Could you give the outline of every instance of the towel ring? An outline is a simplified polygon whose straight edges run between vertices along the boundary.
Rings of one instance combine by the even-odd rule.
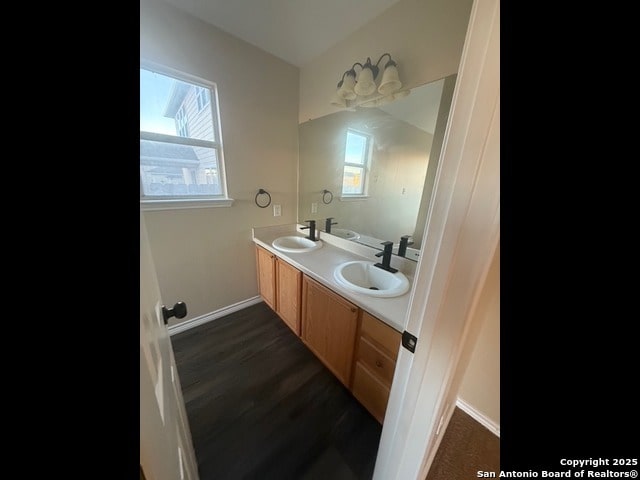
[[[265,208],[269,206],[271,203],[271,197],[269,193],[265,190],[261,188],[260,188],[258,192],[255,197],[255,202],[257,206],[261,208]],[[268,202],[264,205],[260,205],[258,202],[258,196],[262,194],[266,194],[268,197]]]
[[[329,204],[332,202],[333,198],[333,193],[328,190],[324,189],[323,191],[323,195],[322,200],[324,204]],[[329,199],[327,202],[326,199],[327,194],[330,195]]]

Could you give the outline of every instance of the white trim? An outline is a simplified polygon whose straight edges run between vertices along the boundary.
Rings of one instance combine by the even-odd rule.
[[[150,141],[167,143],[184,145],[185,146],[197,146],[207,148],[215,149],[217,150],[221,148],[220,144],[218,142],[190,137],[184,137],[140,130],[140,139]]]
[[[228,207],[232,206],[234,199],[229,198],[219,199],[214,199],[210,198],[204,199],[197,199],[193,198],[183,199],[178,198],[174,199],[140,200],[140,209],[143,211],[169,210],[201,208],[220,207]]]
[[[443,434],[448,427],[452,416],[455,410],[456,405],[453,401],[446,406],[443,412],[445,412],[442,418],[443,420],[441,427],[436,431],[434,445],[429,454],[425,463],[428,465],[431,465],[439,448],[439,447],[444,436]]]
[[[500,426],[488,417],[481,412],[477,410],[459,397],[457,397],[456,404],[459,408],[469,415],[475,420],[489,430],[494,434],[500,438]]]
[[[217,89],[217,84],[214,82],[209,80],[165,65],[142,58],[140,60],[140,68],[171,77],[206,88],[213,90]]]
[[[156,204],[156,208],[144,207],[141,201],[141,210],[167,210],[189,208],[224,207],[231,206],[233,199],[228,199],[228,189],[222,131],[222,121],[220,113],[220,107],[218,91],[216,83],[194,75],[142,58],[140,60],[140,68],[168,76],[205,88],[209,89],[211,97],[209,104],[211,111],[213,123],[213,128],[217,131],[215,136],[219,141],[215,142],[215,148],[217,152],[217,164],[221,181],[222,195],[225,200],[217,200],[213,201],[209,200],[210,204],[206,205],[195,203],[189,205],[184,203],[180,206],[168,204]]]
[[[370,198],[370,196],[368,195],[346,195],[344,196],[340,196],[339,199],[341,201],[355,201],[366,200]]]
[[[201,325],[238,311],[261,302],[262,298],[259,296],[255,296],[206,314],[193,318],[181,323],[167,327],[168,331],[171,336]]]

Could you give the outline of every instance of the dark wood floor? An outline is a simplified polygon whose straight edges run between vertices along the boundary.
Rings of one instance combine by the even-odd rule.
[[[371,479],[382,427],[351,395],[347,389],[323,366],[301,341],[263,302],[225,317],[173,336],[172,342],[189,420],[201,480],[248,479],[323,479],[342,480]]]
[[[425,480],[452,480],[477,478],[477,471],[494,472],[499,476],[500,466],[500,439],[466,413],[456,407],[448,425],[429,472]]]

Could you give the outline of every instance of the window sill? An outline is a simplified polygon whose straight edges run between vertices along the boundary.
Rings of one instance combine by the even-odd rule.
[[[187,198],[178,198],[174,199],[140,199],[140,209],[143,211],[166,210],[191,209],[197,208],[230,207],[233,203],[234,199],[229,198],[221,199],[213,199],[209,198],[205,199]]]
[[[366,195],[350,195],[348,196],[343,196],[339,197],[340,201],[355,201],[366,200],[370,198],[370,196]]]

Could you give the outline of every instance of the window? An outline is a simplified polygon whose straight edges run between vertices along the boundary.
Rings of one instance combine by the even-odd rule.
[[[348,129],[347,131],[343,177],[342,196],[362,196],[366,195],[366,176],[369,163],[371,136]]]
[[[184,106],[181,106],[176,113],[175,117],[176,129],[179,136],[184,137],[188,137],[188,131],[187,116],[185,111]]]
[[[209,204],[230,205],[232,200],[227,197],[216,89],[215,84],[158,66],[140,68],[140,164],[141,198],[144,205],[163,205],[169,202],[180,202],[184,206],[204,206],[201,202],[190,205],[188,200],[210,200]]]
[[[209,90],[201,87],[197,87],[197,91],[196,96],[198,108],[198,112],[202,111],[210,102],[210,94]]]

